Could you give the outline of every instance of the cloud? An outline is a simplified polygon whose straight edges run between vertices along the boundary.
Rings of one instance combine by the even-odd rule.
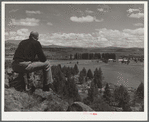
[[[41,12],[39,11],[32,11],[26,10],[26,13],[29,14],[41,14]]]
[[[104,10],[103,8],[98,8],[97,10],[101,12],[105,11]]]
[[[13,13],[19,10],[17,9],[11,9],[13,10],[9,11],[9,13]]]
[[[120,47],[144,47],[144,28],[139,28],[132,30],[134,29],[125,29],[121,31],[117,30],[108,29],[104,28],[100,29],[96,29],[98,32],[96,34],[98,38],[98,39],[102,44],[107,45],[115,46]],[[101,39],[104,38],[104,40]]]
[[[50,22],[49,22],[46,24],[51,26],[54,25]]]
[[[22,36],[27,35],[27,34],[29,30],[24,28],[22,29],[17,30],[17,35],[18,35]]]
[[[128,14],[127,16],[131,18],[144,18],[144,16],[143,9],[141,8],[134,9],[130,8],[127,10]],[[141,14],[141,12],[142,12],[142,13]]]
[[[104,19],[99,20],[95,18],[97,17],[93,17],[89,15],[85,17],[84,16],[80,17],[78,17],[74,16],[70,17],[70,20],[74,22],[81,22],[79,23],[88,22],[94,22],[92,21],[98,22],[102,22],[103,20]]]
[[[13,25],[26,26],[38,26],[39,24],[40,19],[39,21],[39,19],[31,18],[25,18],[27,19],[14,20],[16,19],[11,19],[11,22],[8,24]]]
[[[115,30],[103,28],[101,29],[96,29],[96,32],[92,33],[87,33],[89,34],[83,33],[61,33],[43,34],[42,37],[41,35],[39,40],[40,40],[42,44],[47,45],[51,44],[58,45],[66,46],[87,47],[105,47],[109,46],[122,47],[144,47],[144,28],[130,29],[125,29],[121,31],[119,30]]]
[[[140,9],[133,9],[131,8],[127,10],[128,13],[139,12],[141,12]]]
[[[100,12],[107,12],[111,11],[111,7],[107,5],[104,4],[98,5],[97,11],[98,10]]]
[[[73,47],[75,46],[78,47],[105,47],[109,46],[122,47],[144,47],[144,28],[130,29],[116,30],[104,28],[100,28],[102,29],[95,29],[97,30],[93,33],[48,33],[40,34],[39,41],[42,43],[40,44],[49,45],[57,45]],[[8,39],[21,40],[28,38],[29,34],[29,30],[25,28],[23,28],[16,31],[5,32],[8,34],[4,35],[10,38]]]
[[[40,36],[40,40],[42,44],[47,45],[52,44],[56,45],[69,46],[85,47],[91,47],[95,46],[94,43],[91,42],[95,39],[91,34],[87,33],[89,34],[81,33],[53,33],[51,34],[43,34]]]
[[[133,13],[128,16],[131,18],[144,18],[144,13]]]
[[[104,19],[99,20],[95,18],[94,17],[95,22],[102,22]]]
[[[95,13],[93,11],[87,9],[87,10],[84,11],[89,14]]]
[[[144,28],[138,28],[134,30],[130,29],[124,29],[123,32],[135,35],[137,36],[138,35],[142,35],[143,37],[144,33]]]
[[[142,23],[135,23],[134,26],[144,26],[144,24]]]
[[[7,35],[7,39],[21,40],[28,38],[29,34],[29,30],[25,28],[21,28],[23,29],[20,29],[16,31],[5,32],[7,33],[6,37]]]

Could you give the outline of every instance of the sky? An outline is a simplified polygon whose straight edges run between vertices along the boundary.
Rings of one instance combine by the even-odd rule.
[[[58,45],[72,47],[110,47],[108,46],[117,47],[137,47],[144,48],[144,4],[73,4],[68,4],[5,4],[5,40],[23,40],[28,38],[31,31],[37,31],[40,35],[38,41],[43,45]]]

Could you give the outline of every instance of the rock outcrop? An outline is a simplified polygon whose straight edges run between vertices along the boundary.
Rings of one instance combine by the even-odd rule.
[[[64,101],[57,95],[51,90],[47,92],[44,92],[40,89],[36,89],[34,93],[32,94],[27,93],[23,92],[17,91],[13,88],[5,88],[5,100],[4,104],[5,104],[4,110],[7,111],[66,111],[68,107],[69,104],[65,101]]]

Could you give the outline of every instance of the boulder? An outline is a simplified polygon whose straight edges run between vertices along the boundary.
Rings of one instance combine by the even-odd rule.
[[[94,110],[85,104],[81,102],[74,102],[73,104],[68,107],[67,111],[94,111]]]

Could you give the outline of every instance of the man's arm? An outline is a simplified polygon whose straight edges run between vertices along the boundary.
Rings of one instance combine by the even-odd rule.
[[[40,42],[37,41],[36,45],[35,49],[36,48],[37,55],[39,59],[41,62],[45,62],[47,60],[43,52],[42,47],[40,43]]]

